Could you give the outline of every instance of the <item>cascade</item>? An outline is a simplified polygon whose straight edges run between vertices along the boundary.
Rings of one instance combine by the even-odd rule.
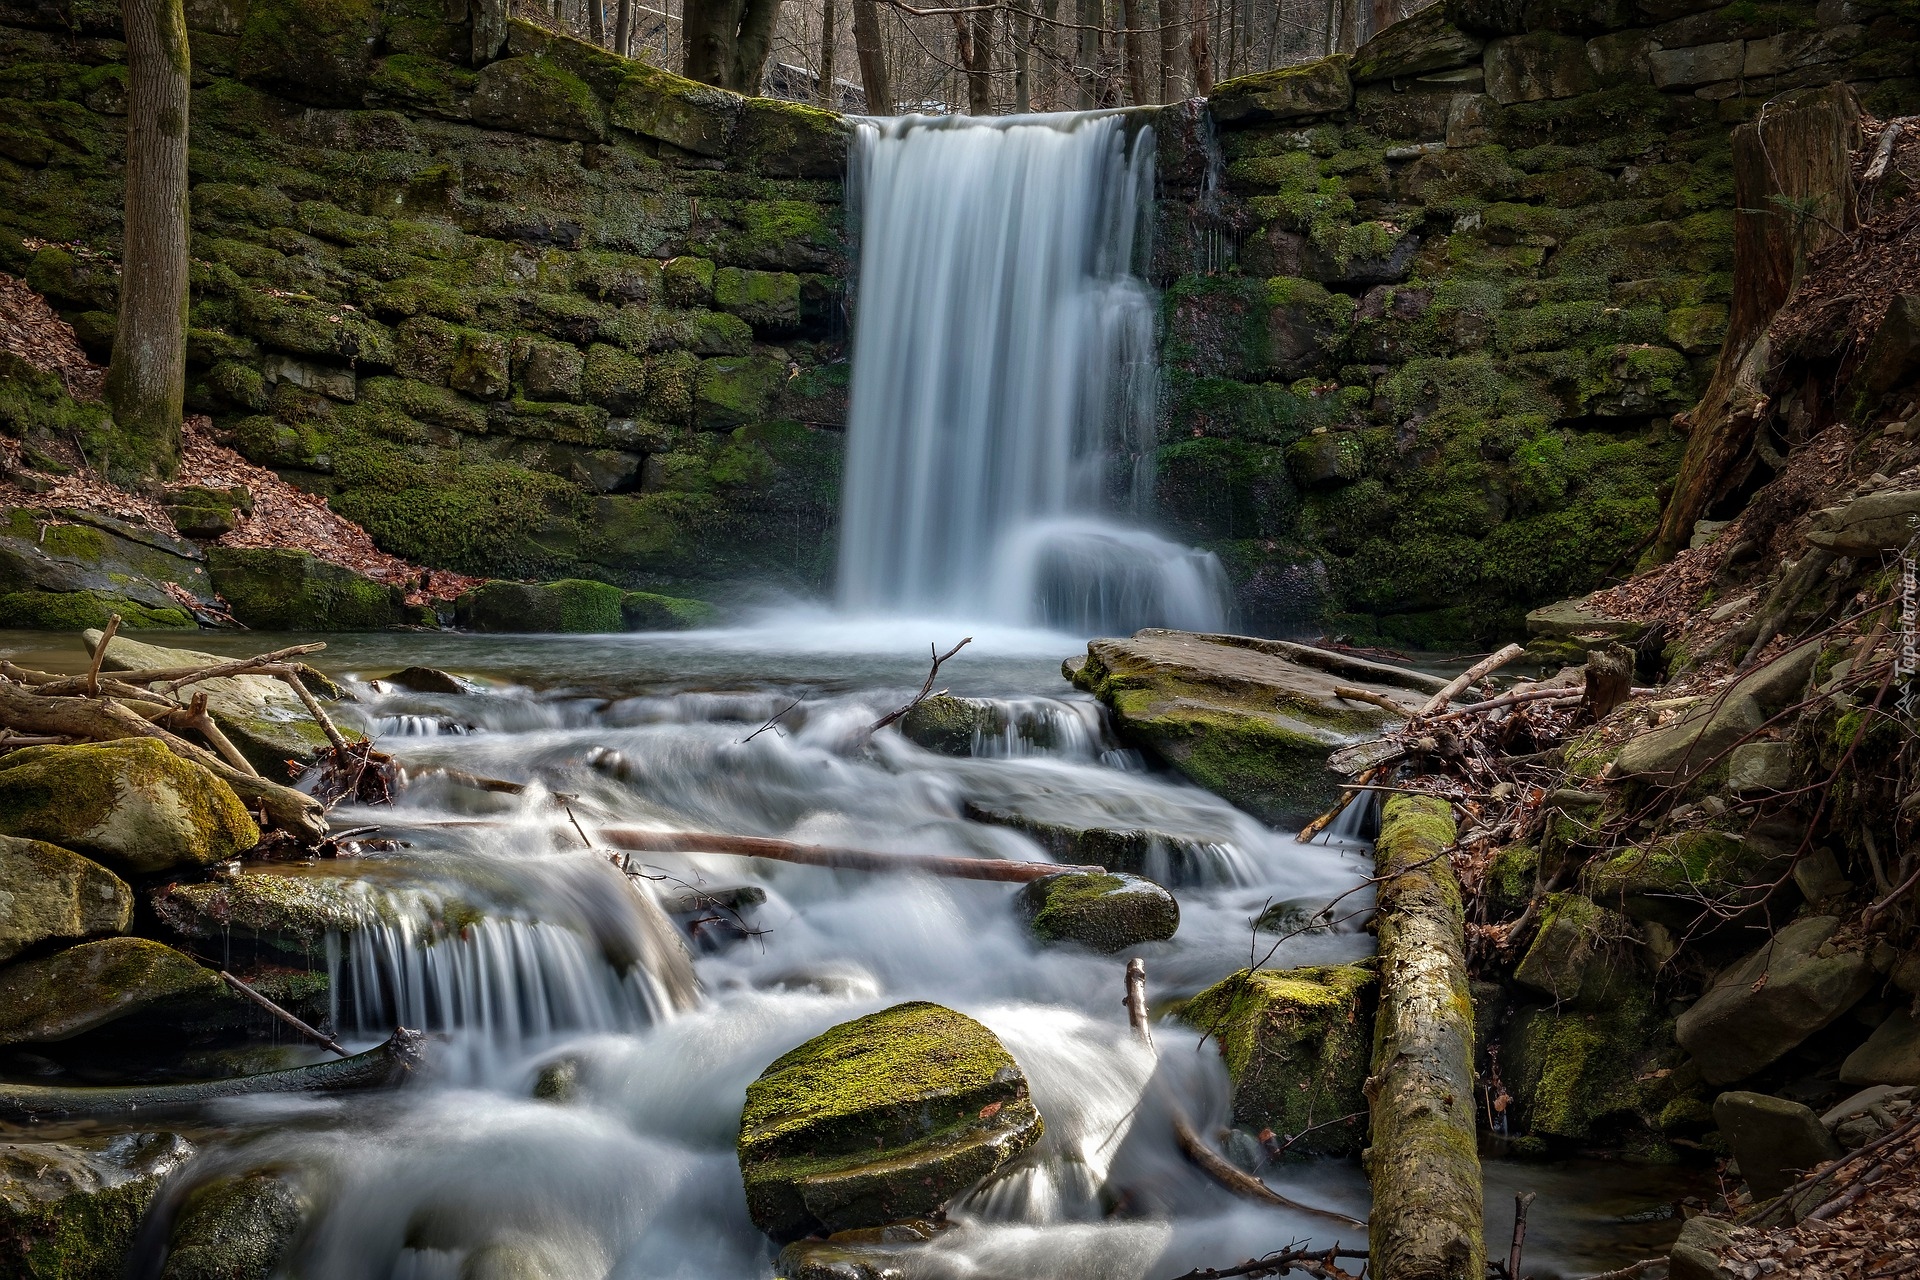
[[[866,123],[856,140],[850,191],[861,243],[839,580],[840,602],[851,610],[954,614],[1089,633],[1161,625],[1216,631],[1225,624],[1226,581],[1216,557],[1168,541],[1143,526],[1151,489],[1158,393],[1154,300],[1140,272],[1149,248],[1154,134],[1114,112],[986,119],[910,117]]]

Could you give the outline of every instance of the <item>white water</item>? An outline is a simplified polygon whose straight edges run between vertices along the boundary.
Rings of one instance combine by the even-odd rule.
[[[849,194],[857,209],[860,254],[839,576],[840,603],[856,611],[931,614],[1056,627],[1081,635],[1163,625],[1216,631],[1225,619],[1225,578],[1215,557],[1167,541],[1144,527],[1159,406],[1154,302],[1138,270],[1148,251],[1154,151],[1151,129],[1128,133],[1124,116],[1098,113],[985,120],[909,117],[862,126]]]

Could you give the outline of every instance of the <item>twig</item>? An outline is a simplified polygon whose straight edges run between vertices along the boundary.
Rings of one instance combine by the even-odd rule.
[[[930,695],[940,667],[971,642],[972,637],[966,637],[944,654],[940,654],[935,647],[930,645],[932,660],[929,672],[919,692],[905,705],[882,717],[866,729],[868,737],[906,716]]]
[[[1432,716],[1445,709],[1454,697],[1474,685],[1493,671],[1524,654],[1525,648],[1518,644],[1509,644],[1469,668],[1432,697],[1419,713],[1422,718]]]
[[[1336,697],[1370,704],[1385,710],[1398,717],[1407,718],[1411,714],[1408,708],[1388,697],[1371,691],[1350,686],[1336,685],[1333,691]]]
[[[1176,1140],[1181,1149],[1196,1165],[1227,1189],[1243,1197],[1274,1206],[1325,1218],[1362,1229],[1366,1223],[1337,1211],[1310,1206],[1281,1195],[1259,1179],[1238,1169],[1215,1152],[1200,1138],[1184,1115],[1176,1110],[1172,1119]]]
[[[803,699],[797,697],[784,708],[772,716],[764,723],[745,738],[738,740],[737,745],[744,745],[768,730],[773,729],[784,716],[800,705]]]
[[[287,1024],[304,1037],[334,1052],[343,1058],[351,1057],[351,1053],[335,1041],[312,1027],[227,971],[221,970],[219,974],[222,980],[238,993]]]
[[[1625,1267],[1595,1274],[1585,1280],[1635,1280],[1656,1270],[1666,1268],[1669,1263],[1669,1258],[1661,1257],[1640,1260]]]
[[[1307,1126],[1295,1134],[1288,1137],[1284,1143],[1274,1142],[1265,1143],[1269,1159],[1276,1159],[1284,1154],[1300,1140],[1317,1131],[1368,1117],[1369,1111],[1362,1110]]]
[[[296,673],[289,669],[278,672],[279,678],[289,685],[298,696],[311,716],[320,726],[336,750],[344,751],[349,749],[350,744],[320,706]]]
[[[1293,1268],[1307,1269],[1316,1265],[1331,1271],[1337,1259],[1366,1260],[1368,1252],[1342,1249],[1336,1244],[1331,1249],[1315,1251],[1292,1247],[1228,1268],[1193,1269],[1174,1280],[1227,1280],[1231,1277],[1260,1277],[1286,1275]]]
[[[1513,1232],[1507,1266],[1507,1280],[1520,1280],[1521,1273],[1520,1269],[1527,1224],[1528,1209],[1536,1197],[1534,1192],[1516,1193]]]
[[[90,698],[98,696],[98,677],[108,646],[117,632],[121,622],[121,616],[115,612],[110,617],[103,631],[101,640],[92,656],[86,680],[86,696]]]

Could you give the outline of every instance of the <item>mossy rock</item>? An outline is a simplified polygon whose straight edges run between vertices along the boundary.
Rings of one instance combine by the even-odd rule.
[[[470,107],[474,122],[480,126],[569,141],[596,142],[605,138],[608,124],[606,108],[586,82],[554,59],[534,56],[509,58],[489,64],[479,71]]]
[[[322,948],[328,935],[348,932],[364,923],[374,911],[370,897],[355,890],[356,880],[336,875],[260,869],[246,871],[225,880],[169,883],[153,891],[150,901],[155,917],[175,934],[197,941],[238,939],[265,942],[287,952],[311,954]]]
[[[610,119],[616,127],[663,141],[693,154],[715,158],[725,157],[745,103],[740,95],[694,82],[636,61],[629,76],[618,87]]]
[[[212,579],[236,619],[252,629],[275,631],[341,631],[378,629],[393,625],[403,617],[394,590],[353,570],[301,550],[215,547],[207,552]]]
[[[0,1272],[17,1280],[119,1280],[126,1275],[137,1230],[161,1184],[193,1156],[193,1145],[174,1134],[128,1133],[105,1137],[85,1137],[66,1142],[0,1143]]]
[[[929,1002],[909,1002],[837,1026],[777,1059],[748,1087],[737,1148],[750,1214],[761,1229],[781,1243],[806,1235],[869,1227],[934,1214],[1036,1141],[1043,1127],[1019,1066],[989,1030],[962,1014]]]
[[[625,630],[654,632],[695,630],[714,625],[719,611],[708,602],[674,597],[650,592],[635,591],[624,593],[621,598],[621,611]]]
[[[168,1241],[168,1255],[159,1280],[268,1280],[277,1273],[312,1205],[292,1178],[269,1170],[218,1177],[190,1190],[175,1217]]]
[[[1264,122],[1297,120],[1345,112],[1353,103],[1353,87],[1348,73],[1349,55],[1340,54],[1299,65],[1250,75],[1219,83],[1207,100],[1207,110],[1222,128],[1240,128]]]
[[[767,98],[746,99],[729,159],[749,171],[781,178],[839,179],[845,175],[852,129],[841,116],[800,103]]]
[[[1512,974],[1515,982],[1560,1003],[1592,1007],[1609,1003],[1612,995],[1635,972],[1640,948],[1630,920],[1577,893],[1563,892],[1549,895],[1541,909],[1533,940]]]
[[[1233,1114],[1237,1123],[1288,1138],[1316,1125],[1369,1109],[1362,1089],[1368,1073],[1377,977],[1369,963],[1288,970],[1241,970],[1195,996],[1180,1011],[1181,1020],[1216,1037],[1234,1085]],[[1359,1119],[1349,1124],[1335,1124],[1304,1137],[1293,1149],[1301,1154],[1350,1154],[1364,1147],[1366,1124]]]
[[[173,949],[147,938],[119,937],[86,943],[0,970],[0,1044],[59,1042],[131,1017],[147,1021],[191,1017],[213,1006],[233,1006],[239,998],[230,994],[216,973]]]
[[[251,0],[238,48],[238,74],[243,81],[311,105],[358,107],[370,79],[381,30],[380,12],[373,0]]]
[[[1107,871],[1175,885],[1217,882],[1222,860],[1218,846],[1231,838],[1225,831],[1196,829],[1183,832],[1131,825],[1112,814],[1049,804],[1046,797],[1023,797],[1010,803],[966,801],[963,810],[971,820],[1007,827],[1027,835],[1058,861],[1071,865],[1104,867]]]
[[[901,733],[921,747],[944,755],[962,757],[970,756],[977,737],[983,732],[990,731],[994,717],[992,704],[984,700],[938,694],[922,699],[900,722]]]
[[[1629,848],[1588,864],[1583,874],[1586,892],[1593,900],[1614,907],[1635,919],[1683,929],[1696,924],[1712,905],[1715,911],[1738,903],[1758,901],[1791,861],[1791,851],[1784,852],[1771,842],[1711,828],[1698,828],[1673,834],[1641,848]]]
[[[197,622],[186,610],[176,607],[156,607],[107,592],[83,590],[70,592],[17,592],[0,594],[0,628],[64,631],[104,627],[116,614],[120,616],[122,630],[196,630]]]
[[[1614,984],[1610,1000],[1594,1007],[1546,1007],[1523,1010],[1510,1018],[1503,1042],[1503,1070],[1518,1102],[1518,1119],[1529,1134],[1548,1140],[1620,1139],[1658,1131],[1659,1117],[1675,1092],[1670,1071],[1680,1056],[1672,1046],[1672,1026],[1657,1005],[1651,984]]]
[[[473,631],[504,633],[607,633],[624,631],[623,592],[617,587],[588,580],[568,579],[538,585],[497,581],[485,583],[456,600],[456,616],[460,626]]]
[[[267,676],[243,675],[202,680],[174,695],[184,706],[195,692],[207,694],[209,711],[222,731],[265,777],[285,777],[288,761],[311,766],[331,745],[325,731],[310,716],[299,698],[283,681]],[[213,665],[228,659],[199,651],[149,644],[116,634],[102,664],[105,671],[177,669]],[[311,692],[322,698],[338,696],[324,679],[310,673],[305,679]],[[101,631],[91,629],[82,634],[89,655],[100,644]],[[340,731],[351,741],[360,741],[364,735],[343,725]]]
[[[1134,875],[1067,871],[1028,882],[1015,897],[1015,907],[1036,939],[1044,943],[1072,942],[1109,954],[1144,943],[1170,939],[1179,927],[1179,906],[1172,894],[1154,882]]]
[[[66,849],[37,840],[0,836],[0,947],[0,963],[48,940],[71,940],[125,932],[131,922],[132,894],[127,884],[104,867]]]
[[[103,625],[112,612],[122,612],[124,628],[193,627],[193,618],[166,589],[174,583],[198,601],[212,601],[213,590],[202,553],[193,543],[106,514],[65,509],[14,507],[0,511],[0,626],[61,630]]]
[[[98,744],[25,748],[0,759],[0,831],[93,855],[127,871],[144,874],[182,867],[198,868],[233,857],[259,843],[259,830],[232,788],[204,767],[179,756],[156,739],[138,738]]]

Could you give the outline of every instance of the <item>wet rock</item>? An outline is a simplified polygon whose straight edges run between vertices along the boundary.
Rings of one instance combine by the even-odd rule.
[[[288,759],[311,765],[331,745],[324,732],[311,718],[296,695],[284,682],[268,676],[241,675],[203,680],[175,695],[184,706],[197,691],[207,694],[209,712],[226,735],[265,777],[284,778]],[[109,671],[172,669],[214,664],[227,659],[203,652],[142,643],[117,634],[107,651],[102,669]],[[100,642],[100,631],[89,630],[82,636],[90,655]],[[309,680],[308,687],[318,698],[331,696],[325,686]],[[359,741],[361,734],[343,726],[341,731],[351,740]]]
[[[4,961],[37,944],[54,939],[73,939],[125,932],[131,920],[132,892],[123,880],[95,862],[60,847],[35,840],[0,835],[0,961]]]
[[[885,1227],[839,1232],[823,1240],[800,1240],[783,1248],[777,1261],[777,1272],[785,1280],[905,1280],[907,1258],[942,1229],[938,1223],[920,1220],[889,1224]]]
[[[471,691],[471,687],[458,677],[444,671],[424,666],[412,666],[382,678],[384,683],[390,683],[414,692],[440,694],[464,694]]]
[[[26,748],[0,759],[0,830],[95,856],[125,870],[147,874],[179,867],[201,867],[229,859],[259,842],[259,830],[237,796],[223,780],[152,739],[129,739],[101,744]]]
[[[1501,105],[1570,97],[1598,88],[1598,75],[1587,56],[1585,41],[1545,31],[1494,40],[1487,47],[1485,61],[1487,93]]]
[[[1317,61],[1237,78],[1217,85],[1207,100],[1207,108],[1217,123],[1226,127],[1239,127],[1267,121],[1303,119],[1345,111],[1353,101],[1353,88],[1348,72],[1349,56],[1335,55]]]
[[[1584,986],[1607,983],[1614,958],[1609,953],[1638,949],[1631,922],[1626,917],[1597,905],[1583,895],[1560,892],[1549,896],[1540,914],[1540,922],[1533,941],[1514,972],[1514,981],[1557,1001],[1570,1002],[1580,997]]]
[[[1181,1020],[1216,1037],[1234,1085],[1233,1112],[1235,1121],[1254,1130],[1270,1129],[1284,1140],[1316,1124],[1368,1109],[1363,1089],[1368,1070],[1377,977],[1369,964],[1293,969],[1240,971],[1196,995],[1180,1011]],[[1320,1129],[1300,1140],[1291,1150],[1303,1155],[1350,1154],[1363,1147],[1367,1128],[1363,1120]]]
[[[1444,5],[1433,5],[1385,28],[1353,53],[1351,77],[1357,83],[1383,79],[1411,77],[1422,73],[1466,66],[1479,61],[1486,42],[1457,28],[1449,18]]]
[[[207,552],[212,579],[237,620],[253,629],[283,631],[375,630],[391,626],[405,619],[404,594],[353,570],[299,550],[286,549],[214,547]]]
[[[1529,612],[1525,620],[1530,650],[1548,658],[1582,661],[1586,652],[1616,643],[1632,644],[1646,631],[1645,623],[1611,617],[1593,607],[1586,596],[1539,607]]]
[[[1074,684],[1094,694],[1112,710],[1120,736],[1150,751],[1204,787],[1266,821],[1283,823],[1301,820],[1323,809],[1336,791],[1324,762],[1333,749],[1376,735],[1393,717],[1377,706],[1340,699],[1333,690],[1343,684],[1369,689],[1414,710],[1426,700],[1421,675],[1287,643],[1149,629],[1129,638],[1090,641],[1086,660],[1071,672]]]
[[[1842,1151],[1814,1112],[1797,1102],[1758,1093],[1740,1091],[1721,1094],[1712,1107],[1716,1123],[1729,1144],[1756,1202],[1778,1196],[1811,1167],[1840,1155]]]
[[[0,1144],[0,1273],[21,1280],[119,1280],[125,1273],[134,1236],[147,1207],[163,1181],[191,1157],[193,1146],[175,1134],[137,1133],[64,1142]]]
[[[1769,884],[1785,869],[1793,851],[1752,833],[1697,828],[1666,837],[1640,848],[1629,847],[1602,861],[1597,860],[1584,871],[1585,888],[1591,898],[1637,920],[1675,928],[1688,928],[1700,918],[1709,894],[1721,899],[1736,886]]]
[[[625,592],[621,598],[621,612],[624,628],[630,631],[677,631],[694,630],[713,625],[718,617],[718,609],[704,601],[687,599],[640,591]]]
[[[531,1096],[537,1099],[560,1104],[572,1103],[580,1096],[581,1061],[576,1057],[567,1056],[546,1064],[540,1068],[535,1077]]]
[[[1678,1237],[1670,1252],[1669,1280],[1736,1280],[1734,1273],[1718,1263],[1720,1255],[1730,1242],[1735,1226],[1731,1222],[1702,1215],[1688,1220],[1682,1227]]]
[[[1064,872],[1027,883],[1015,897],[1015,906],[1034,936],[1044,943],[1075,942],[1102,952],[1114,952],[1146,942],[1172,938],[1179,925],[1179,906],[1173,895],[1154,882],[1129,874]]]
[[[213,1179],[190,1192],[174,1220],[161,1280],[267,1280],[276,1275],[311,1205],[291,1179],[271,1172],[252,1172]]]
[[[935,1213],[1033,1143],[1043,1129],[1022,1071],[993,1034],[970,1018],[929,1002],[910,1002],[835,1027],[775,1060],[748,1089],[737,1147],[750,1214],[761,1230],[783,1243],[808,1234],[871,1227]]]
[[[123,629],[193,629],[195,618],[165,590],[165,583],[177,583],[198,601],[211,602],[214,593],[201,550],[191,542],[102,514],[55,508],[38,509],[15,507],[0,513],[0,626],[65,630],[104,625],[111,613],[121,613]]]
[[[1722,974],[1711,989],[1676,1021],[1676,1038],[1697,1062],[1707,1083],[1722,1084],[1741,1080],[1772,1063],[1849,1010],[1871,986],[1876,975],[1867,957],[1859,951],[1840,951],[1826,945],[1841,922],[1835,916],[1804,918],[1785,927],[1769,942]]]
[[[1868,557],[1903,548],[1914,538],[1916,522],[1920,520],[1920,490],[1885,490],[1857,497],[1842,507],[1815,513],[1807,539],[1810,544],[1845,556]]]
[[[235,1001],[215,973],[172,948],[146,938],[117,937],[80,945],[0,970],[0,1044],[58,1042],[136,1015],[175,1016],[211,1005],[230,1005]]]
[[[1849,1055],[1842,1065],[1840,1077],[1845,1083],[1899,1086],[1920,1085],[1920,1025],[1907,1010],[1896,1010],[1876,1028],[1867,1041]]]
[[[1595,966],[1572,1001],[1521,1009],[1510,1017],[1503,1036],[1503,1071],[1516,1100],[1516,1114],[1529,1136],[1581,1142],[1626,1124],[1646,1129],[1656,1128],[1672,1099],[1671,1068],[1675,1065],[1670,1022],[1657,1002],[1652,984],[1633,954],[1611,953]]]
[[[264,942],[285,952],[313,954],[323,947],[327,934],[348,932],[363,923],[373,911],[373,902],[352,877],[292,869],[249,868],[229,879],[167,884],[153,891],[150,900],[155,916],[174,933],[193,940],[239,940]]]
[[[1017,830],[1033,839],[1055,859],[1069,865],[1104,867],[1107,871],[1145,877],[1169,885],[1200,883],[1215,880],[1225,858],[1220,843],[1225,833],[1197,831],[1174,831],[1122,824],[1111,814],[1086,813],[1069,804],[1047,803],[1047,797],[1022,797],[1017,802],[987,804],[969,800],[963,806],[969,819]],[[1109,825],[1084,825],[1104,821]]]
[[[1298,484],[1305,488],[1322,488],[1346,483],[1356,479],[1364,472],[1365,462],[1364,449],[1358,433],[1330,431],[1319,435],[1310,435],[1289,445],[1286,454],[1288,466]]]
[[[612,633],[624,631],[623,592],[615,586],[581,579],[571,579],[542,584],[529,584],[499,581],[488,582],[457,598],[456,616],[460,626],[471,631],[498,633]]]
[[[985,700],[940,694],[925,698],[899,722],[902,733],[912,741],[926,749],[950,756],[965,757],[971,755],[976,738],[984,732],[992,731],[994,705]]]

